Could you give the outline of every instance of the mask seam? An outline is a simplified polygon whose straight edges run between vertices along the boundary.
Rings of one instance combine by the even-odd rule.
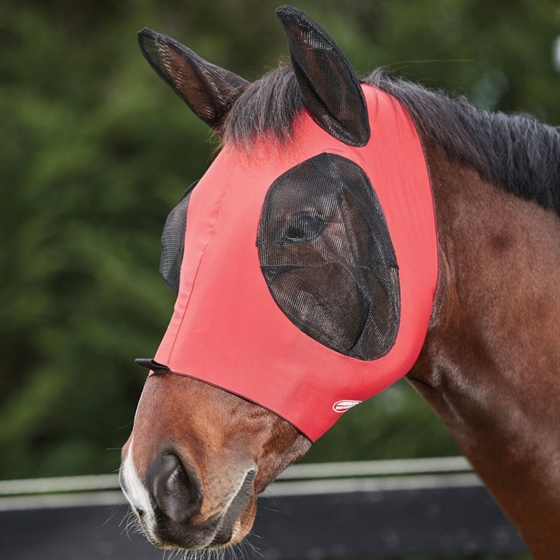
[[[218,202],[217,207],[216,217],[212,226],[212,229],[208,236],[208,239],[202,251],[193,279],[191,289],[185,304],[185,308],[176,332],[167,360],[170,362],[172,358],[179,335],[182,330],[182,326],[184,322],[195,287],[199,272],[207,249],[214,235],[215,229],[220,215],[222,204],[229,187],[231,177],[236,166],[233,162],[230,173],[227,179],[221,196]],[[183,259],[185,259],[185,255],[183,255]],[[187,233],[185,230],[185,237]],[[186,249],[186,243],[184,249]]]

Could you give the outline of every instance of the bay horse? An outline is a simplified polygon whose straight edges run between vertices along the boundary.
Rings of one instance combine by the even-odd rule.
[[[177,297],[174,315],[155,360],[137,360],[151,370],[138,405],[131,436],[122,451],[121,485],[146,536],[155,545],[165,549],[211,549],[238,544],[252,529],[257,497],[288,465],[299,459],[343,411],[404,375],[444,421],[462,450],[538,560],[560,559],[560,134],[529,116],[493,113],[395,77],[380,68],[360,82],[332,38],[302,11],[283,6],[276,11],[288,39],[292,65],[275,70],[253,83],[208,62],[174,40],[146,29],[139,33],[140,46],[149,63],[199,117],[220,134],[222,150],[202,180],[188,191],[166,222],[161,272]]]

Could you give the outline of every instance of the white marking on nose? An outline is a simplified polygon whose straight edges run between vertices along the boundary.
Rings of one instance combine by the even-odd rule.
[[[124,483],[123,493],[133,508],[136,512],[143,511],[142,519],[143,527],[148,535],[154,537],[155,520],[155,516],[148,491],[141,482],[134,466],[132,449],[133,445],[133,441],[131,440],[127,456],[122,467],[122,476]]]

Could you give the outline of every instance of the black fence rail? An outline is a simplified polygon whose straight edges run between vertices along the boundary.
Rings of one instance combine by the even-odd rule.
[[[293,467],[259,499],[259,510],[252,535],[244,546],[242,556],[248,560],[277,560],[394,557],[413,555],[467,555],[481,553],[503,555],[526,552],[526,548],[513,527],[462,458],[449,458],[318,465],[300,465]],[[4,560],[83,560],[109,559],[162,560],[163,553],[149,545],[139,534],[127,534],[125,518],[128,510],[121,493],[115,490],[117,479],[111,476],[83,477],[26,481],[7,481],[0,483],[0,557]]]

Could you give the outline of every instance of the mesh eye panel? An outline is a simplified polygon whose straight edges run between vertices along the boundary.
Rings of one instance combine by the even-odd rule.
[[[168,216],[162,234],[162,249],[159,270],[169,288],[177,295],[179,291],[180,277],[180,272],[183,258],[184,242],[186,230],[186,219],[191,192],[199,181],[196,181],[188,187],[181,197],[178,203]]]
[[[400,320],[400,291],[396,258],[380,203],[364,171],[352,161],[334,154],[320,154],[287,171],[272,184],[266,196],[259,225],[257,243],[261,269],[274,300],[285,314],[300,330],[335,351],[363,360],[373,360],[385,355],[395,342]]]

